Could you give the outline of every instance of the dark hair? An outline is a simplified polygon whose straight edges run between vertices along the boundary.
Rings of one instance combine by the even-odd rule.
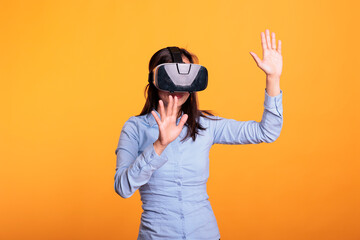
[[[204,117],[212,120],[216,120],[204,114],[205,113],[211,116],[215,116],[208,110],[199,110],[198,107],[197,93],[190,93],[190,95],[186,101],[181,107],[181,110],[189,116],[185,124],[188,128],[187,135],[181,140],[183,141],[187,138],[191,136],[194,142],[198,133],[199,135],[199,130],[205,130],[206,128],[202,126],[199,122],[199,117]],[[154,108],[157,109],[159,100],[158,89],[152,84],[148,83],[145,89],[144,93],[146,100],[145,104],[141,112],[138,116],[144,115],[150,113]],[[149,64],[149,73],[158,65],[164,63],[173,63],[170,51],[166,47],[156,52],[151,58]],[[179,48],[182,56],[184,56],[192,63],[198,64],[198,60],[197,56],[189,52],[183,48]]]

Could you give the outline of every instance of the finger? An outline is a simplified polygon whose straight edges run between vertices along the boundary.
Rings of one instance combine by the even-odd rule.
[[[261,33],[261,40],[263,51],[264,52],[267,48],[265,37],[265,35],[262,31]]]
[[[178,100],[176,96],[175,95],[174,100],[173,109],[172,114],[175,115],[177,114],[177,104]]]
[[[278,40],[278,51],[281,55],[281,40]]]
[[[273,31],[272,36],[272,49],[276,50],[276,45],[275,34]]]
[[[266,29],[266,38],[267,48],[270,49],[271,49],[270,37],[270,33],[269,29]]]
[[[160,111],[160,115],[162,120],[164,119],[166,115],[165,114],[165,109],[164,104],[162,100],[159,100]]]
[[[183,114],[183,115],[180,120],[178,127],[180,127],[182,129],[188,118],[188,115],[187,114]]]
[[[151,111],[151,112],[155,119],[158,125],[159,127],[161,122],[155,111]]]
[[[255,53],[251,52],[250,53],[258,66],[260,65],[261,61],[261,60]]]
[[[169,102],[167,108],[167,116],[170,116],[172,113],[173,99],[171,95],[169,95]]]

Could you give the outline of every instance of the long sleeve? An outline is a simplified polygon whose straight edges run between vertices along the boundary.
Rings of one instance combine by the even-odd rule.
[[[140,187],[148,182],[153,172],[165,164],[168,160],[165,154],[158,155],[155,151],[153,143],[149,144],[143,151],[142,153],[138,155],[139,147],[139,135],[136,123],[136,117],[130,117],[128,121],[126,121],[122,129],[117,147],[114,153],[117,155],[116,168],[116,172],[114,178],[114,186],[115,190],[121,197],[126,198],[130,197]]]
[[[283,123],[282,89],[279,94],[272,97],[268,95],[265,88],[264,112],[263,110],[262,120],[258,122],[252,120],[250,121],[239,121],[232,119],[228,119],[219,117],[215,117],[221,120],[214,121],[213,135],[214,139],[213,144],[255,144],[265,142],[267,143],[274,142],[280,135]]]

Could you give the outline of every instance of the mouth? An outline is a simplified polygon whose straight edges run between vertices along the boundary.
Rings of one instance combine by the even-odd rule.
[[[169,94],[173,97],[175,97],[175,96],[179,99],[183,97],[185,95],[182,93],[173,93]]]

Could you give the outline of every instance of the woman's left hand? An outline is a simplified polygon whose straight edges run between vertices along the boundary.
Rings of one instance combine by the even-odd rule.
[[[261,34],[261,38],[263,53],[263,60],[260,59],[255,53],[251,52],[250,53],[254,59],[257,64],[257,66],[263,70],[266,74],[268,77],[279,78],[282,72],[282,66],[283,64],[281,52],[281,42],[282,41],[278,40],[278,47],[276,50],[276,45],[275,34],[273,31],[272,36],[272,41],[270,38],[270,32],[267,28],[266,30],[266,34],[265,35],[262,31]]]

